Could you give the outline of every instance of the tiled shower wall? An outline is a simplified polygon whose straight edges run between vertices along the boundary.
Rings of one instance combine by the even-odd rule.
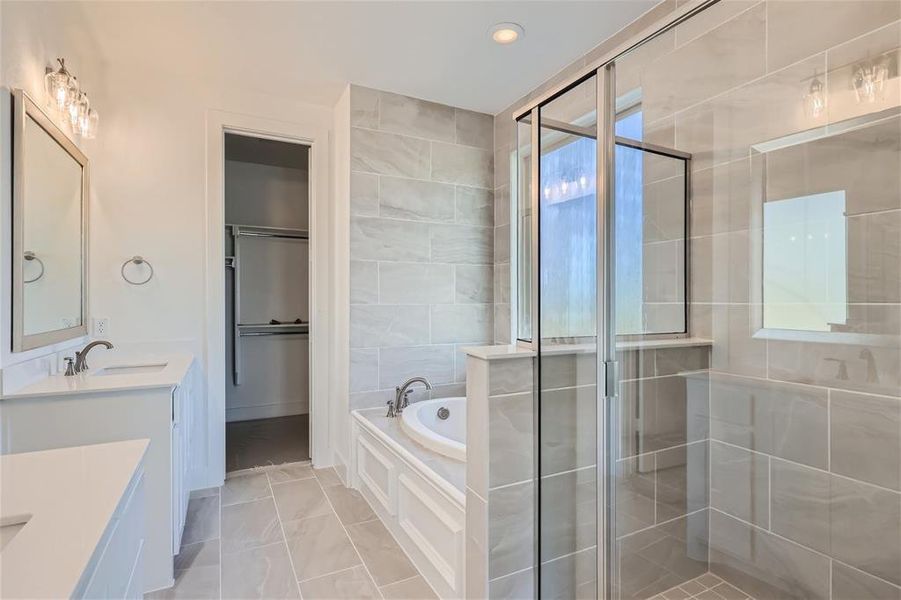
[[[682,422],[686,465],[705,463],[691,454],[706,452],[709,469],[692,471],[703,478],[675,497],[701,510],[694,531],[709,530],[709,569],[757,598],[829,598],[838,599],[901,598],[901,200],[901,121],[889,112],[880,124],[768,154],[765,180],[751,146],[803,130],[901,106],[897,49],[901,44],[901,2],[872,0],[838,1],[722,1],[622,60],[616,76],[637,78],[642,88],[648,140],[692,153],[691,290],[693,335],[711,338],[708,434],[691,441],[687,422]],[[847,202],[848,323],[808,341],[759,337],[761,272],[759,266],[761,202],[844,189]],[[622,485],[638,493],[622,511],[623,527],[637,527],[619,546],[622,558],[650,559],[677,576],[690,545],[683,531],[667,531],[668,522],[660,522],[661,457],[645,419],[636,445],[654,458],[633,458]],[[887,52],[892,68],[883,98],[873,104],[855,102],[850,80],[854,65]],[[668,389],[659,382],[633,385],[644,409],[663,408],[671,413],[684,398],[683,389]],[[826,86],[827,112],[809,122],[801,101],[817,74]],[[498,150],[514,144],[509,109],[496,117]],[[640,597],[656,590],[653,580],[622,591]],[[634,361],[657,379],[654,362],[638,357]],[[643,511],[644,525],[627,521]]]
[[[898,48],[901,44],[901,2],[872,0],[817,2],[721,2],[618,62],[617,78],[641,87],[646,140],[692,153],[691,290],[693,334],[712,338],[709,408],[709,570],[757,598],[899,598],[901,587],[901,359],[899,352],[901,302],[901,123],[896,113],[884,113],[879,123],[800,144],[780,142],[792,134],[899,107]],[[773,331],[762,337],[762,218],[765,202],[807,196],[829,191],[845,192],[848,322],[804,339]],[[854,66],[886,53],[892,75],[882,100],[857,103],[851,83]],[[825,84],[826,110],[818,115],[804,111],[803,99],[816,75]],[[674,394],[647,391],[641,401],[672,401]],[[773,141],[785,147],[762,154],[760,144]]]
[[[465,358],[459,347],[494,341],[494,236],[493,121],[492,116],[353,85],[351,89],[350,354],[351,409],[383,405],[393,394],[394,387],[413,375],[424,375],[435,385],[433,395],[465,395]]]

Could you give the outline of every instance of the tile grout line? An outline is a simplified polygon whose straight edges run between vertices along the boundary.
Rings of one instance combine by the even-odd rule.
[[[266,476],[267,483],[271,495],[274,508],[275,508],[276,516],[283,539],[282,539],[293,576],[294,582],[296,588],[300,599],[302,600],[303,596],[301,591],[299,582],[290,549],[287,543],[287,536],[284,529],[283,523],[276,500],[272,483],[267,471]]]
[[[336,511],[332,502],[325,491],[326,490],[317,476],[316,480],[327,502],[339,524],[347,537],[367,575],[373,586],[376,590],[379,598],[385,599],[380,588],[376,582],[368,566],[363,559],[362,556],[347,527]],[[337,485],[343,485],[342,482]]]

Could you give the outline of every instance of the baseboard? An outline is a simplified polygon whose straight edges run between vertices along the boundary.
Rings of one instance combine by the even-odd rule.
[[[286,402],[264,405],[240,407],[232,407],[226,409],[226,422],[250,420],[305,414],[309,413],[308,402]]]

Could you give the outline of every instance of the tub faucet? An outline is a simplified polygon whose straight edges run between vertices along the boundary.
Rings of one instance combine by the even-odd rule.
[[[424,377],[412,377],[400,386],[396,387],[395,392],[396,392],[395,399],[388,401],[388,408],[387,417],[395,418],[401,414],[404,408],[409,405],[409,394],[413,391],[409,388],[416,383],[422,383],[428,391],[432,389],[430,382]]]
[[[80,352],[76,352],[76,358],[74,368],[74,373],[81,373],[89,368],[86,362],[86,357],[90,350],[99,345],[101,345],[108,349],[113,348],[113,344],[104,340],[97,340],[86,345]]]

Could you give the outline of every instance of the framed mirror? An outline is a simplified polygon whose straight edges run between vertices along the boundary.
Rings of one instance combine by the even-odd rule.
[[[13,258],[12,351],[19,352],[87,335],[87,222],[89,179],[89,163],[87,158],[22,89],[13,93],[13,227],[12,246]]]

